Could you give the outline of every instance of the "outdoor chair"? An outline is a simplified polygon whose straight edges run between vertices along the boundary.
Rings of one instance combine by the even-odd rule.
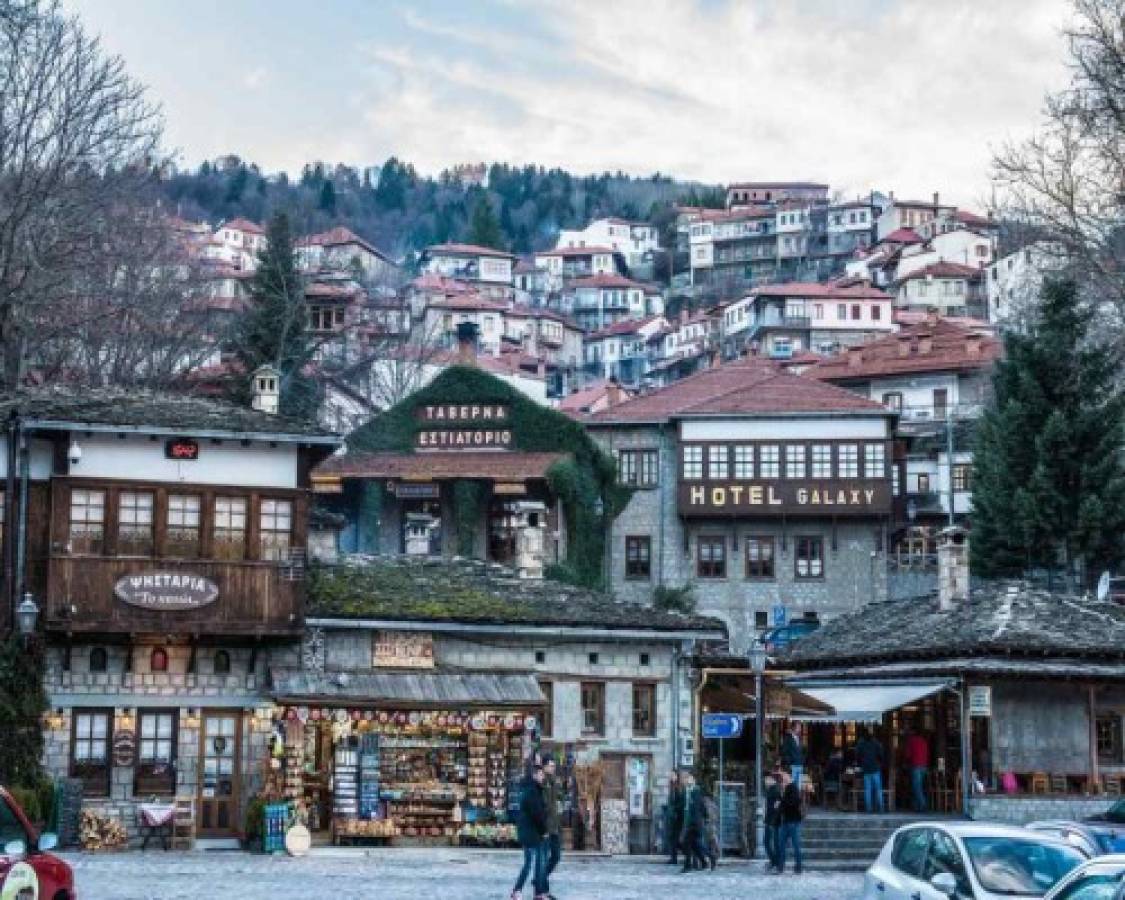
[[[1050,792],[1053,794],[1065,794],[1069,793],[1068,779],[1066,775],[1052,774],[1050,777]]]
[[[1121,778],[1117,775],[1104,775],[1102,778],[1102,786],[1104,794],[1111,797],[1121,797]]]
[[[175,809],[172,825],[171,846],[174,850],[179,843],[183,843],[188,850],[194,849],[196,837],[196,801],[194,797],[177,796],[174,801]]]
[[[1048,794],[1050,791],[1050,784],[1047,773],[1041,772],[1034,772],[1031,777],[1031,792],[1033,795],[1042,794]]]
[[[947,813],[952,811],[953,805],[953,791],[948,782],[944,772],[931,772],[929,793],[932,799],[932,808],[934,812]]]

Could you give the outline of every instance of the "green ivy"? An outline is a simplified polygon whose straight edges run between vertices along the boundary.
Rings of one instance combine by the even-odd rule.
[[[674,587],[661,585],[656,587],[653,593],[653,604],[655,608],[664,611],[690,614],[695,612],[696,602],[691,584],[686,584],[680,587]]]
[[[26,646],[20,638],[13,636],[0,644],[0,784],[38,789],[45,777],[41,765],[43,742],[41,718],[47,709],[47,698],[43,685],[43,654],[39,641]]]
[[[571,454],[571,459],[554,464],[547,474],[550,487],[563,502],[566,514],[568,557],[565,565],[551,567],[549,574],[584,587],[602,587],[606,526],[627,504],[632,491],[615,485],[615,462],[593,441],[580,423],[535,401],[499,379],[473,366],[453,366],[440,373],[432,382],[352,433],[347,440],[351,452],[414,452],[415,433],[425,426],[414,414],[418,406],[444,404],[502,404],[508,406],[514,449],[529,452],[558,452]],[[598,499],[602,501],[602,516],[597,515]]]
[[[461,478],[454,483],[453,496],[458,554],[465,557],[475,557],[476,532],[485,508],[486,486],[482,482]]]

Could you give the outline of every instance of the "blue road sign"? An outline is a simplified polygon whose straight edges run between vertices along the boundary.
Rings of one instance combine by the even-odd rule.
[[[708,739],[715,739],[736,738],[740,736],[742,731],[742,717],[737,714],[715,713],[707,713],[702,715],[702,737]]]
[[[786,606],[782,604],[772,606],[773,624],[776,626],[782,626],[787,624],[787,610]]]

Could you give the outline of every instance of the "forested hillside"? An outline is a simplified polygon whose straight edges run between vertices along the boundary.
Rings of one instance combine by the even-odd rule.
[[[659,174],[640,179],[620,173],[578,177],[561,170],[493,164],[488,168],[487,189],[464,181],[472,181],[448,170],[435,178],[418,174],[410,164],[391,158],[380,167],[361,170],[346,166],[307,165],[299,180],[261,172],[255,164],[228,157],[217,163],[204,163],[196,172],[177,172],[164,179],[164,190],[171,210],[184,217],[215,221],[241,216],[263,223],[277,209],[288,211],[296,233],[312,233],[341,223],[396,257],[405,257],[431,243],[471,240],[482,228],[481,216],[490,212],[499,228],[495,243],[518,254],[552,246],[559,229],[579,227],[598,216],[650,219],[666,229],[672,220],[671,207],[677,203],[722,206],[723,194],[720,188],[676,181]]]

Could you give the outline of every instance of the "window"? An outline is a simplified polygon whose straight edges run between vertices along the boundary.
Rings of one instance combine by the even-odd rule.
[[[877,321],[881,319],[881,309],[880,305],[876,304],[872,304],[871,309],[871,318],[873,321]]]
[[[821,444],[812,446],[812,478],[832,478],[832,449],[830,445]]]
[[[604,735],[605,689],[605,685],[601,682],[582,682],[580,691],[581,695],[581,711],[582,715],[581,730],[583,735]]]
[[[861,305],[857,304],[853,304],[851,307],[851,316],[852,320],[857,320],[861,319],[862,311]]]
[[[824,573],[823,537],[805,536],[795,538],[795,574],[797,579],[818,579],[823,577]]]
[[[728,447],[724,445],[708,447],[708,478],[718,480],[727,479],[729,476],[729,461]]]
[[[549,681],[540,681],[538,684],[545,701],[542,711],[542,719],[540,723],[540,733],[541,737],[548,738],[552,736],[553,732],[553,682]]]
[[[922,879],[924,871],[925,859],[930,840],[930,830],[925,828],[918,828],[899,833],[895,840],[892,856],[892,863],[895,868],[915,878]]]
[[[332,331],[344,326],[344,308],[340,306],[311,306],[309,310],[309,326],[311,331]]]
[[[638,485],[646,487],[655,486],[658,482],[658,451],[654,449],[636,451],[639,463],[638,478]]]
[[[187,558],[198,557],[200,553],[200,522],[201,498],[195,495],[179,495],[173,494],[168,496],[167,529],[165,541],[165,554],[170,557]]]
[[[153,494],[149,492],[122,491],[118,498],[118,551],[120,555],[139,556],[151,556],[153,551]]]
[[[901,489],[901,482],[899,466],[897,464],[893,464],[891,468],[892,484],[892,495],[896,497],[900,495]]]
[[[213,555],[216,559],[231,560],[240,560],[245,557],[247,514],[247,499],[238,497],[216,497],[215,502],[214,541]]]
[[[683,479],[701,479],[703,476],[703,451],[702,447],[696,446],[688,446],[683,448]]]
[[[807,478],[806,446],[799,444],[786,445],[786,477],[790,479],[802,479]]]
[[[884,478],[886,474],[885,447],[880,443],[869,443],[864,445],[864,477],[869,479],[876,478]]]
[[[837,320],[843,321],[847,319],[847,304],[837,304]]]
[[[1122,737],[1121,716],[1116,713],[1105,713],[1096,715],[1095,722],[1096,745],[1099,762],[1113,764],[1118,764],[1122,759]]]
[[[813,304],[813,319],[819,321],[824,319],[824,305],[820,303]]]
[[[838,457],[838,478],[857,478],[859,474],[858,451],[858,445],[854,444],[842,444],[837,447]]]
[[[726,574],[726,545],[725,538],[720,536],[708,536],[698,538],[697,575],[702,578],[724,578]]]
[[[231,660],[229,652],[225,650],[219,650],[214,654],[213,661],[213,670],[215,675],[228,675],[231,670]]]
[[[150,657],[150,672],[167,672],[169,661],[168,653],[164,648],[158,647],[152,650]]]
[[[106,649],[101,647],[96,647],[91,649],[89,657],[89,671],[92,673],[103,673],[107,671],[108,663],[108,657]]]
[[[289,555],[292,521],[292,502],[287,500],[262,499],[260,511],[260,526],[261,560],[285,560]]]
[[[897,413],[901,413],[903,405],[903,396],[901,392],[887,392],[882,395],[882,404],[889,410]]]
[[[780,450],[778,445],[762,445],[759,449],[759,476],[764,479],[780,477]]]
[[[620,484],[627,485],[636,485],[638,476],[637,467],[637,457],[635,451],[622,451],[618,453],[618,480]]]
[[[754,625],[755,629],[761,631],[768,628],[768,612],[758,610],[754,614]]]
[[[952,466],[952,486],[954,491],[964,492],[971,490],[971,476],[972,466],[965,464],[960,464]]]
[[[71,758],[71,775],[84,781],[84,794],[94,796],[107,796],[109,792],[109,752],[112,711],[100,709],[75,712],[72,717]]]
[[[627,536],[625,540],[626,550],[625,573],[627,579],[649,579],[651,572],[651,538],[647,536]]]
[[[649,683],[633,685],[632,694],[632,727],[634,737],[651,737],[656,735],[656,685]]]
[[[1072,882],[1057,895],[1057,900],[1117,900],[1121,896],[1119,889],[1125,876],[1118,867],[1108,867],[1104,870],[1090,872]]]
[[[139,715],[137,765],[135,780],[135,793],[140,795],[157,794],[174,794],[176,782],[174,765],[176,758],[177,713],[172,710],[142,710]]]
[[[946,417],[948,404],[948,393],[946,389],[935,389],[933,392],[933,414],[935,419],[943,419]]]
[[[73,489],[71,493],[70,523],[69,530],[70,552],[82,554],[101,554],[104,548],[105,496],[105,492],[101,490]]]
[[[764,579],[771,579],[775,576],[774,559],[774,537],[748,537],[745,542],[745,549],[746,559],[745,574],[747,578]]]
[[[953,839],[943,831],[933,829],[929,852],[926,858],[924,877],[927,882],[938,874],[945,873],[953,875],[957,884],[958,896],[968,897],[972,895],[972,889],[963,859]]]
[[[930,493],[930,476],[926,473],[919,473],[917,476],[917,493],[921,494]]]
[[[752,479],[754,476],[754,449],[752,445],[740,445],[734,447],[734,477],[737,479]]]

